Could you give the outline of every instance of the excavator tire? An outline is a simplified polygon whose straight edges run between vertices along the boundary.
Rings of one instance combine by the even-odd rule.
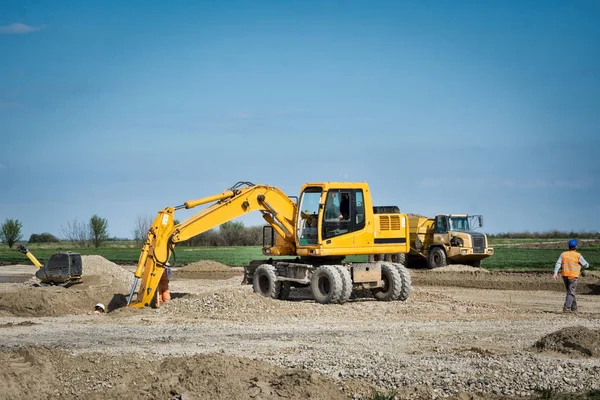
[[[315,300],[319,303],[323,304],[334,303],[339,301],[342,295],[343,285],[341,276],[335,266],[320,266],[315,269],[311,278],[311,291]]]
[[[279,297],[277,297],[281,300],[288,300],[291,292],[291,282],[286,281],[282,281],[284,282],[281,282],[281,289],[279,293]]]
[[[403,287],[401,275],[396,267],[390,263],[382,263],[381,268],[382,279],[384,282],[384,287],[380,288],[372,289],[372,292],[376,300],[383,301],[392,301],[397,300],[401,297]]]
[[[443,267],[447,265],[447,257],[444,249],[440,247],[435,247],[430,249],[428,254],[427,263],[427,268],[431,269]]]
[[[336,268],[341,278],[342,282],[342,293],[338,303],[342,304],[348,301],[351,295],[353,287],[352,277],[349,271],[346,267],[339,265],[335,265]]]
[[[410,293],[412,290],[412,285],[410,272],[408,270],[404,265],[398,263],[394,264],[400,275],[402,282],[402,287],[400,295],[398,300],[402,301],[406,301],[410,295]]]
[[[279,298],[281,287],[281,282],[277,281],[276,274],[276,269],[273,265],[263,264],[258,267],[255,272],[253,278],[253,291],[263,296],[275,299]]]

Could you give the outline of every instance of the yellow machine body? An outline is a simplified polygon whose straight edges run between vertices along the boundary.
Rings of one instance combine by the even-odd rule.
[[[141,307],[150,305],[160,278],[177,243],[184,241],[250,212],[258,211],[273,230],[273,242],[263,248],[263,254],[271,256],[297,256],[301,258],[340,260],[349,255],[364,255],[378,253],[404,253],[409,251],[409,225],[407,216],[398,212],[388,214],[380,212],[375,213],[368,184],[361,182],[341,182],[307,183],[302,187],[298,204],[276,187],[240,182],[222,193],[187,202],[177,207],[168,207],[159,212],[150,229],[139,259],[129,299],[130,306]],[[179,209],[188,209],[207,204],[204,209],[177,225],[174,224],[174,212]],[[340,210],[335,218],[327,218],[336,207]],[[138,280],[140,283],[136,301],[132,301]]]

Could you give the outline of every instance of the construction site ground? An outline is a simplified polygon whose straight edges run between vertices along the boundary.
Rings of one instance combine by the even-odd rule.
[[[492,272],[465,266],[451,266],[436,270],[411,270],[414,291],[406,302],[378,302],[367,292],[356,292],[348,303],[323,305],[314,302],[306,289],[293,290],[290,301],[268,299],[253,293],[250,285],[241,285],[243,270],[211,262],[200,262],[175,270],[171,284],[172,300],[158,309],[122,307],[133,276],[133,266],[118,266],[99,256],[84,256],[84,283],[67,288],[32,286],[34,266],[0,266],[0,383],[0,398],[67,398],[94,399],[139,397],[153,399],[371,399],[375,391],[397,394],[397,398],[428,399],[442,397],[461,399],[521,398],[555,395],[562,399],[600,389],[600,297],[597,290],[600,274],[592,271],[581,279],[578,296],[579,314],[562,314],[563,284],[552,279],[552,272]],[[100,301],[110,309],[106,315],[94,314],[93,307]]]

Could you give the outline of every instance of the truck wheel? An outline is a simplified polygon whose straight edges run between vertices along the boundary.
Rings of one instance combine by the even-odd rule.
[[[381,267],[381,271],[383,283],[383,287],[381,288],[371,289],[375,299],[382,301],[388,301],[397,300],[401,296],[402,288],[402,279],[396,267],[392,264],[386,263],[382,263]]]
[[[320,266],[315,270],[311,279],[311,291],[315,300],[319,303],[326,304],[339,301],[341,297],[343,288],[342,279],[336,268],[333,266]]]
[[[445,251],[440,247],[433,247],[429,252],[428,257],[428,261],[427,266],[431,269],[443,267],[447,265],[447,259]]]
[[[374,254],[368,256],[368,262],[376,262],[383,261],[385,256],[380,254]]]
[[[288,300],[290,295],[291,289],[291,283],[287,281],[283,281],[282,283],[281,281],[281,287],[278,298],[281,300]]]
[[[393,253],[391,254],[386,254],[384,260],[385,261],[393,263],[405,264],[405,261],[406,257],[405,253]]]
[[[352,292],[353,286],[352,278],[349,271],[346,267],[339,265],[335,265],[336,268],[341,278],[342,284],[342,291],[341,296],[339,300],[340,304],[342,304],[348,301],[350,297]]]
[[[402,281],[402,287],[400,295],[398,300],[402,301],[406,301],[408,298],[412,289],[411,276],[407,268],[400,264],[395,264]]]
[[[253,278],[253,291],[263,296],[277,299],[281,290],[281,282],[278,282],[276,276],[276,269],[274,266],[267,264],[263,264],[258,267],[255,272]]]

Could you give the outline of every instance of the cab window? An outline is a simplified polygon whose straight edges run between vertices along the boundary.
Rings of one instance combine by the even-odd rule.
[[[362,190],[329,190],[326,197],[322,235],[323,239],[327,239],[356,231],[365,227],[364,203]]]
[[[444,216],[436,216],[435,221],[434,229],[434,233],[447,233],[448,231],[447,218]]]

